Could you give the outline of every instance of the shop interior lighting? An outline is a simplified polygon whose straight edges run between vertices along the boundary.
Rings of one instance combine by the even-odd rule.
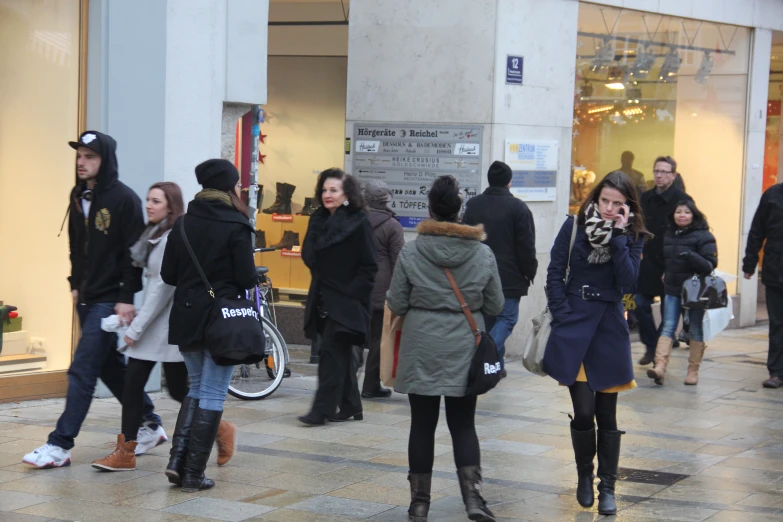
[[[626,99],[630,102],[640,103],[638,102],[642,97],[642,92],[641,88],[635,86],[626,88]]]
[[[602,43],[596,53],[592,61],[592,65],[590,69],[593,72],[597,72],[601,69],[610,65],[614,61],[615,51],[612,45],[608,39],[603,39]]]
[[[633,108],[623,110],[623,115],[627,117],[643,114],[643,110],[641,108],[635,107]]]
[[[588,110],[588,114],[594,114],[603,112],[607,112],[613,109],[615,105],[604,105],[606,106],[601,106]]]
[[[625,89],[625,87],[624,83],[620,82],[614,82],[610,83],[606,83],[605,85],[608,89],[615,90],[620,90]]]
[[[714,63],[709,53],[705,52],[704,56],[697,72],[694,78],[697,83],[704,84],[706,83],[712,71]]]
[[[672,48],[666,56],[659,75],[659,80],[666,82],[676,79],[678,73],[682,62],[681,58],[676,48]]]
[[[642,79],[646,78],[655,61],[655,57],[653,53],[646,50],[644,44],[639,44],[637,48],[637,53],[635,61],[628,74],[635,79]]]

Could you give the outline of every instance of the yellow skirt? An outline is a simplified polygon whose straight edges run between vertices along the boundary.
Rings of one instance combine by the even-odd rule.
[[[616,393],[633,389],[637,387],[635,380],[633,380],[628,383],[603,390],[599,390],[600,392],[605,393]],[[588,382],[584,366],[584,364],[581,364],[579,372],[576,379],[576,382]],[[561,386],[567,386],[564,384],[560,383]]]

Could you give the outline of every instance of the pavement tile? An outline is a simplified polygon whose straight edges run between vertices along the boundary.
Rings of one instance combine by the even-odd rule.
[[[329,492],[354,483],[355,481],[348,479],[323,480],[319,475],[313,474],[308,476],[288,473],[281,473],[268,477],[264,478],[253,484],[254,485],[277,489],[289,490],[318,495],[324,494]]]
[[[302,501],[317,495],[307,493],[277,489],[263,488],[261,492],[253,496],[242,499],[242,502],[254,503],[276,508],[282,508]]]
[[[6,491],[0,490],[0,512],[9,512],[14,511],[34,505],[51,501],[56,499],[56,497],[11,491]],[[0,516],[0,520],[4,519],[5,515]]]
[[[228,522],[241,522],[263,514],[273,510],[274,508],[250,503],[236,502],[225,500],[200,497],[182,503],[171,506],[162,511],[168,513],[185,515],[189,517],[195,516]]]
[[[137,522],[141,521],[148,522],[175,522],[183,518],[179,515],[146,509],[132,508],[89,502],[60,499],[18,510],[17,513],[47,517],[51,519],[60,520],[86,522]]]
[[[329,496],[317,496],[289,506],[290,509],[305,511],[333,516],[339,516],[351,519],[360,519],[367,518],[392,509],[393,505],[380,503],[363,501]]]

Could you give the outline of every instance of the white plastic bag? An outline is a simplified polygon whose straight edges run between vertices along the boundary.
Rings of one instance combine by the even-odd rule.
[[[702,324],[704,341],[706,342],[714,338],[724,330],[726,329],[730,322],[734,318],[733,311],[733,304],[730,294],[728,297],[728,303],[726,307],[714,309],[706,310],[704,316]]]
[[[101,330],[111,333],[116,333],[118,337],[118,346],[117,350],[122,353],[126,350],[127,346],[124,339],[128,327],[123,325],[122,324],[118,315],[111,315],[111,316],[101,319]]]
[[[543,369],[543,360],[547,343],[551,332],[552,315],[547,307],[543,313],[538,316],[533,318],[533,328],[530,334],[525,347],[522,358],[523,366],[530,372],[540,376],[547,376]]]

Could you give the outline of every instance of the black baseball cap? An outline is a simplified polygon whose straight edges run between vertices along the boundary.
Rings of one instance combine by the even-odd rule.
[[[80,147],[85,147],[101,155],[100,141],[96,132],[92,131],[86,131],[80,135],[79,141],[68,141],[70,147],[76,150]]]

